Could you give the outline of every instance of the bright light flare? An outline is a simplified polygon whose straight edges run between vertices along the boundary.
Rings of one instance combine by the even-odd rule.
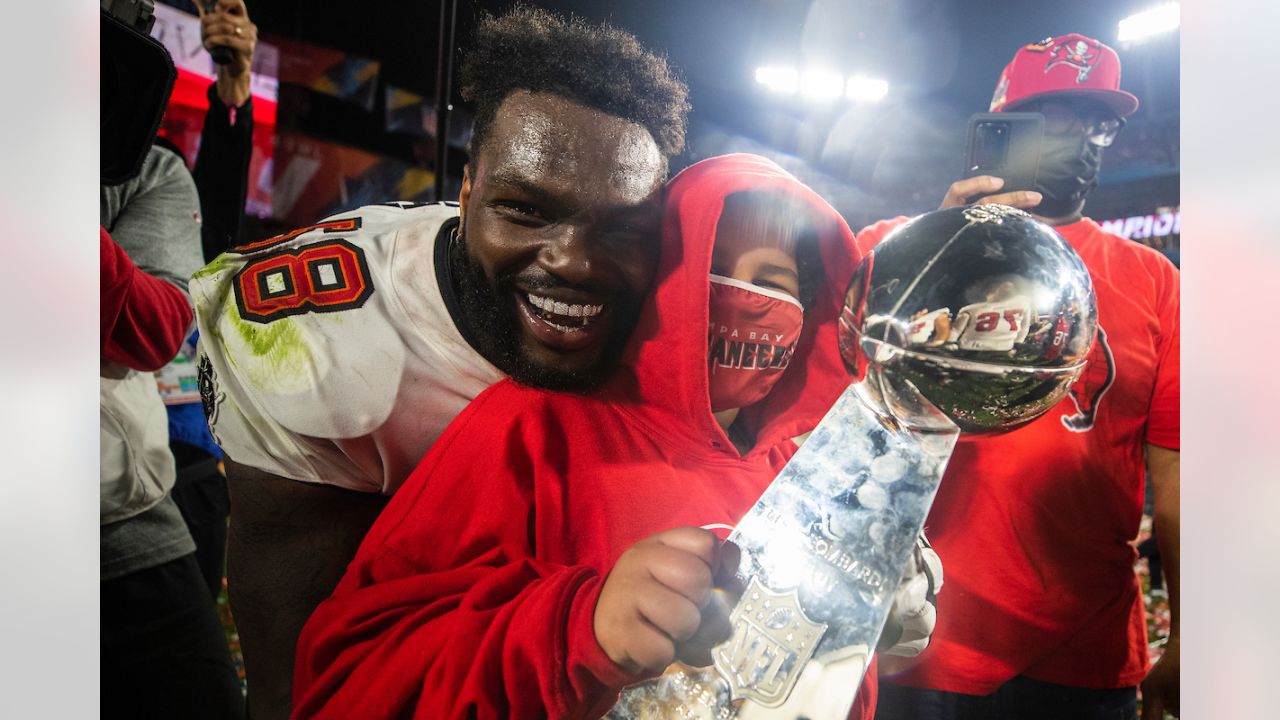
[[[827,102],[843,97],[855,103],[872,103],[881,101],[888,93],[889,83],[884,80],[858,75],[847,77],[840,73],[826,68],[808,67],[801,70],[791,66],[761,66],[755,70],[755,80],[769,90],[782,95],[801,94],[805,99],[816,102]]]
[[[839,73],[817,68],[808,68],[801,74],[800,89],[802,95],[811,100],[825,101],[839,98],[843,94],[844,86],[844,77]]]
[[[1118,28],[1118,39],[1122,42],[1130,42],[1145,39],[1151,36],[1175,30],[1180,26],[1180,4],[1175,2],[1156,6],[1130,16],[1120,21]]]
[[[889,88],[888,82],[884,80],[862,76],[853,76],[848,79],[846,86],[846,97],[852,102],[879,102],[887,95]]]
[[[755,74],[755,80],[772,91],[784,94],[791,94],[798,91],[800,85],[799,72],[793,67],[763,66],[756,69]]]

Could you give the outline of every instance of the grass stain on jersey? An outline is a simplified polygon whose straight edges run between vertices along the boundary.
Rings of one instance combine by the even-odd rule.
[[[296,392],[311,387],[315,360],[302,333],[290,318],[282,318],[266,324],[247,321],[243,319],[234,303],[227,303],[224,307],[224,324],[233,327],[243,347],[253,356],[239,361],[235,352],[228,353],[228,359],[242,371],[252,383],[261,388],[272,388],[282,393]]]
[[[192,280],[201,279],[218,273],[226,269],[229,264],[234,258],[225,253],[220,255],[192,275]]]

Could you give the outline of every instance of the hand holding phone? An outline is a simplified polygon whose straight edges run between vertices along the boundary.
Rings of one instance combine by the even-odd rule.
[[[239,107],[247,101],[251,94],[251,71],[257,39],[257,26],[250,20],[244,0],[198,0],[197,6],[200,10],[201,42],[216,63],[217,93],[220,100],[229,107]]]
[[[233,52],[231,48],[225,45],[218,45],[208,48],[211,58],[215,64],[224,65],[231,63],[234,58]],[[217,12],[217,0],[197,0],[198,9],[201,10],[201,15],[212,14]]]
[[[1044,118],[1040,113],[983,113],[972,116],[969,122],[964,178],[989,175],[1005,180],[998,192],[1007,193],[1034,189],[1037,175],[1043,135]],[[992,193],[982,193],[966,200],[972,202]]]

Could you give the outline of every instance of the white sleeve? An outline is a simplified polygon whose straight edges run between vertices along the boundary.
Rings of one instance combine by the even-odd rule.
[[[391,288],[383,268],[395,233],[376,221],[386,209],[361,209],[345,215],[361,214],[365,225],[348,231],[314,230],[277,243],[266,241],[250,252],[227,252],[193,277],[191,286],[197,314],[202,397],[213,438],[234,461],[299,481],[336,485],[360,491],[379,492],[384,488],[384,474],[374,441],[360,442],[385,422],[393,407],[404,366],[405,345],[392,314],[399,305],[389,304]],[[343,301],[330,305],[312,304],[298,310],[267,303],[288,293],[309,293],[321,303],[333,298]],[[327,293],[324,283],[336,288],[367,285],[367,293]],[[344,440],[345,452],[335,441]]]
[[[367,206],[326,220],[308,230],[268,239],[223,255],[193,277],[191,284],[201,338],[202,396],[215,440],[237,462],[292,479],[390,495],[405,480],[440,433],[467,403],[503,375],[469,346],[453,324],[437,285],[433,259],[436,240],[446,222],[458,216],[456,206],[435,205],[420,207]]]

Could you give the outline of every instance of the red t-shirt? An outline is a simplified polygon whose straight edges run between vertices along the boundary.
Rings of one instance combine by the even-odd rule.
[[[1136,685],[1149,670],[1144,610],[1133,565],[1144,494],[1144,444],[1179,448],[1179,271],[1155,250],[1103,231],[1094,221],[1088,219],[1055,228],[1073,247],[1089,268],[1097,297],[1100,331],[1089,365],[1067,399],[1032,424],[1003,436],[963,439],[956,448],[925,529],[944,566],[945,584],[938,598],[938,623],[931,644],[914,666],[887,682],[969,694],[988,694],[1016,675],[1077,687],[1104,688]],[[905,218],[878,223],[859,234],[859,246],[868,249]]]

